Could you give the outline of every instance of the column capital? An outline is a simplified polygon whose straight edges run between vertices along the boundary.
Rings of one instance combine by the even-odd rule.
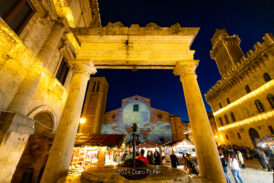
[[[73,67],[74,73],[80,73],[90,76],[88,75],[95,74],[97,71],[93,63],[93,61],[90,61],[85,63],[81,62],[76,62],[72,63]]]
[[[200,60],[188,60],[184,61],[177,61],[173,71],[174,75],[180,75],[178,76],[183,77],[187,75],[196,75],[195,72],[197,65],[198,67],[199,61]]]

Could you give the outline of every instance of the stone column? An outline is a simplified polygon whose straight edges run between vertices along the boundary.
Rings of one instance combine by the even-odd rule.
[[[29,71],[20,85],[16,94],[6,110],[10,111],[6,113],[0,113],[0,128],[2,132],[0,130],[0,183],[10,182],[15,171],[18,163],[22,155],[26,145],[28,141],[29,136],[34,133],[34,125],[35,121],[27,117],[28,106],[32,99],[37,89],[40,82],[41,74],[43,69],[43,65],[41,62],[47,63],[52,57],[55,50],[56,50],[62,36],[64,32],[64,26],[58,23],[56,23],[53,27],[51,32],[48,37],[44,45],[37,56],[38,58],[32,65],[29,69]]]
[[[206,178],[214,183],[226,183],[226,181],[222,166],[220,160],[218,152],[211,129],[207,114],[205,108],[197,80],[196,81],[197,75],[195,74],[195,70],[198,65],[199,61],[197,60],[192,60],[188,61],[180,61],[176,63],[174,70],[174,74],[180,76],[180,79],[183,85],[183,89],[185,97],[191,128],[193,138],[195,146],[197,158],[200,170],[201,176]]]
[[[76,135],[81,113],[83,103],[86,89],[90,74],[93,74],[97,71],[91,63],[86,64],[80,63],[74,63],[74,70],[71,83],[70,88],[65,106],[58,127],[46,166],[42,178],[41,183],[54,183],[61,177],[66,175],[71,161],[72,153],[75,141],[75,137]]]
[[[39,60],[35,61],[35,62],[28,73],[25,77],[20,86],[15,96],[11,102],[8,108],[8,111],[12,111],[20,113],[26,115],[28,107],[28,105],[31,101],[31,100],[37,89],[40,81],[42,70],[42,65],[44,65],[49,62],[53,55],[55,50],[56,50],[62,36],[65,30],[63,25],[58,23],[55,23],[45,43],[40,51],[37,56]],[[42,60],[44,64],[40,63]]]

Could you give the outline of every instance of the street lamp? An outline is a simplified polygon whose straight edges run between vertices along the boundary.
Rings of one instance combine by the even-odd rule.
[[[83,129],[83,125],[85,124],[86,120],[86,118],[81,117],[80,119],[79,132],[80,133],[82,133]]]
[[[82,118],[84,117],[80,118],[80,124],[84,124],[86,122],[86,118]]]

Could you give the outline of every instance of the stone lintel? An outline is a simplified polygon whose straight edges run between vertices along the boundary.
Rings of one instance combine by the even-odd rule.
[[[0,112],[0,126],[2,130],[2,133],[6,134],[5,133],[13,131],[18,132],[24,134],[30,134],[30,135],[34,133],[34,128],[35,120],[32,119],[27,117],[27,116],[17,113],[13,112],[9,112],[3,111],[4,112]]]

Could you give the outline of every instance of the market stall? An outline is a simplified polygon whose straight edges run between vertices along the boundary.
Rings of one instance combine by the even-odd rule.
[[[95,167],[107,165],[117,165],[121,163],[121,158],[125,149],[125,136],[116,134],[96,134],[92,135],[77,135],[76,137],[75,146],[73,150],[73,154],[69,171],[69,173],[77,173],[83,172],[85,168],[90,167]]]
[[[187,154],[191,154],[192,157],[196,157],[195,148],[193,143],[186,139],[179,141],[174,141],[168,142],[162,145],[164,153],[165,159],[165,160],[169,162],[170,160],[170,155],[172,154],[173,150],[174,152],[177,157],[178,158],[182,158],[182,156]]]

